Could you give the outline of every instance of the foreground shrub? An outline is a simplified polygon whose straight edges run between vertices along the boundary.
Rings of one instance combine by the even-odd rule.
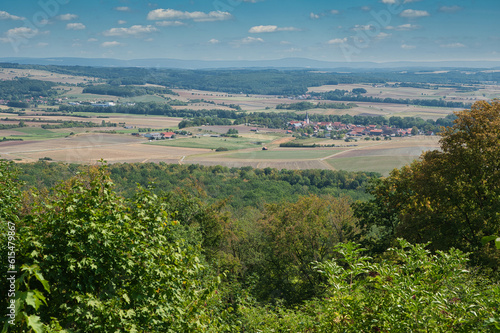
[[[362,256],[362,250],[352,243],[339,245],[337,249],[342,258],[318,264],[318,268],[328,277],[328,297],[323,300],[308,304],[317,307],[320,325],[317,331],[326,332],[473,332],[500,329],[498,320],[500,300],[500,289],[498,284],[492,285],[478,278],[467,269],[467,255],[453,248],[448,252],[439,251],[433,255],[422,245],[413,245],[403,240],[399,240],[399,246],[388,250],[385,259],[375,264],[370,257]]]

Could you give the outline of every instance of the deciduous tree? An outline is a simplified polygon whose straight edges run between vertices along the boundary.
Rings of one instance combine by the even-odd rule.
[[[499,233],[500,229],[500,101],[475,103],[470,110],[459,111],[452,127],[444,130],[440,141],[441,149],[424,153],[420,161],[391,172],[390,176],[377,182],[370,191],[375,198],[366,203],[357,204],[355,210],[365,230],[383,230],[386,239],[400,236],[415,242],[423,242],[432,241],[432,249],[447,249],[453,247],[474,253],[473,260],[490,262],[493,266],[498,265],[498,253],[489,245],[485,247],[481,244],[481,237]]]

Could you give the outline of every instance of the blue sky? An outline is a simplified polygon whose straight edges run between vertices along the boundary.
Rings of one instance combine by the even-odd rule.
[[[376,61],[500,60],[500,0],[353,0],[349,1],[319,0],[192,0],[184,1],[86,0],[2,0],[0,4],[0,57],[80,57],[97,58],[108,57],[121,59],[164,58],[208,60],[262,60],[299,57],[330,61]]]

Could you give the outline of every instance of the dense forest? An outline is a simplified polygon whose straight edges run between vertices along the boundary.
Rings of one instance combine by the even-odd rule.
[[[178,95],[172,91],[172,90],[160,87],[154,87],[148,86],[144,87],[132,86],[120,86],[105,84],[96,85],[88,86],[83,89],[83,93],[95,94],[102,95],[110,95],[120,97],[130,97],[146,95],[163,94]]]
[[[382,178],[372,174],[312,170],[304,171],[144,164],[123,164],[86,167],[43,162],[19,166],[0,159],[0,227],[4,241],[0,243],[3,272],[16,271],[0,282],[2,317],[4,329],[16,332],[338,332],[500,332],[500,220],[500,101],[475,103],[471,109],[457,112],[453,125],[442,132],[441,149],[424,153],[421,159]],[[368,196],[357,194],[366,188]]]
[[[49,97],[57,95],[57,91],[52,88],[56,85],[55,83],[37,80],[33,80],[25,78],[17,78],[19,79],[12,80],[0,81],[0,99],[16,102],[23,101],[31,98],[38,99],[41,97]],[[15,104],[10,106],[17,107]]]
[[[136,191],[138,184],[144,187],[152,186],[151,190],[157,194],[178,188],[187,189],[197,188],[203,190],[207,196],[214,200],[227,200],[228,206],[237,209],[246,207],[263,208],[263,203],[279,202],[283,200],[294,201],[302,195],[310,194],[321,195],[345,195],[350,197],[354,200],[365,200],[371,197],[365,191],[369,179],[380,176],[372,172],[354,172],[323,170],[279,170],[270,168],[260,169],[255,169],[251,167],[231,168],[219,166],[188,165],[145,163],[110,164],[107,169],[118,193],[125,197],[132,197]],[[19,180],[24,183],[23,190],[31,188],[46,189],[51,188],[61,181],[66,180],[78,173],[87,171],[88,167],[83,165],[73,164],[39,162],[32,164],[20,164],[18,167],[20,171]]]
[[[384,84],[388,82],[401,82],[406,86],[416,84],[420,87],[425,87],[430,84],[460,85],[465,84],[480,84],[486,82],[500,82],[500,72],[482,72],[477,70],[453,69],[439,75],[422,73],[416,74],[419,70],[407,71],[394,70],[356,71],[351,73],[323,72],[307,70],[279,70],[273,69],[221,70],[193,70],[146,68],[121,68],[74,66],[24,65],[1,63],[0,68],[17,68],[46,70],[67,75],[88,76],[102,79],[113,85],[129,85],[156,84],[172,88],[193,89],[234,93],[295,96],[305,94],[309,87],[327,85],[361,83]]]

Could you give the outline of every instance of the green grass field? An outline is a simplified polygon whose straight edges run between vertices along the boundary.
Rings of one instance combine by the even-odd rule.
[[[385,176],[386,176],[395,168],[400,168],[405,165],[409,164],[414,160],[419,158],[419,156],[362,156],[358,157],[336,158],[325,160],[337,170],[355,171],[369,171],[378,172]]]
[[[71,131],[71,129],[68,129],[68,132],[55,132],[37,127],[28,127],[24,128],[16,128],[15,131],[25,133],[25,135],[14,135],[6,137],[11,138],[27,140],[44,140],[57,138],[61,138],[67,136]]]
[[[253,151],[237,153],[232,154],[223,156],[223,158],[245,159],[266,160],[298,160],[317,159],[326,157],[334,154],[341,151],[339,150],[318,150],[310,148],[304,148],[300,149],[280,150],[257,151]]]
[[[156,145],[176,147],[191,148],[212,149],[216,149],[220,147],[228,148],[226,149],[230,150],[234,150],[261,147],[261,144],[256,144],[256,139],[243,138],[203,137],[198,138],[182,138],[171,140],[163,140],[159,141],[149,142],[146,144]],[[270,141],[259,141],[263,143],[267,143]]]
[[[114,97],[118,99],[120,103],[131,102],[129,103],[143,102],[145,103],[150,102],[163,103],[167,103],[167,100],[159,96],[153,95],[144,95],[140,96],[130,97],[125,98],[121,97]]]

